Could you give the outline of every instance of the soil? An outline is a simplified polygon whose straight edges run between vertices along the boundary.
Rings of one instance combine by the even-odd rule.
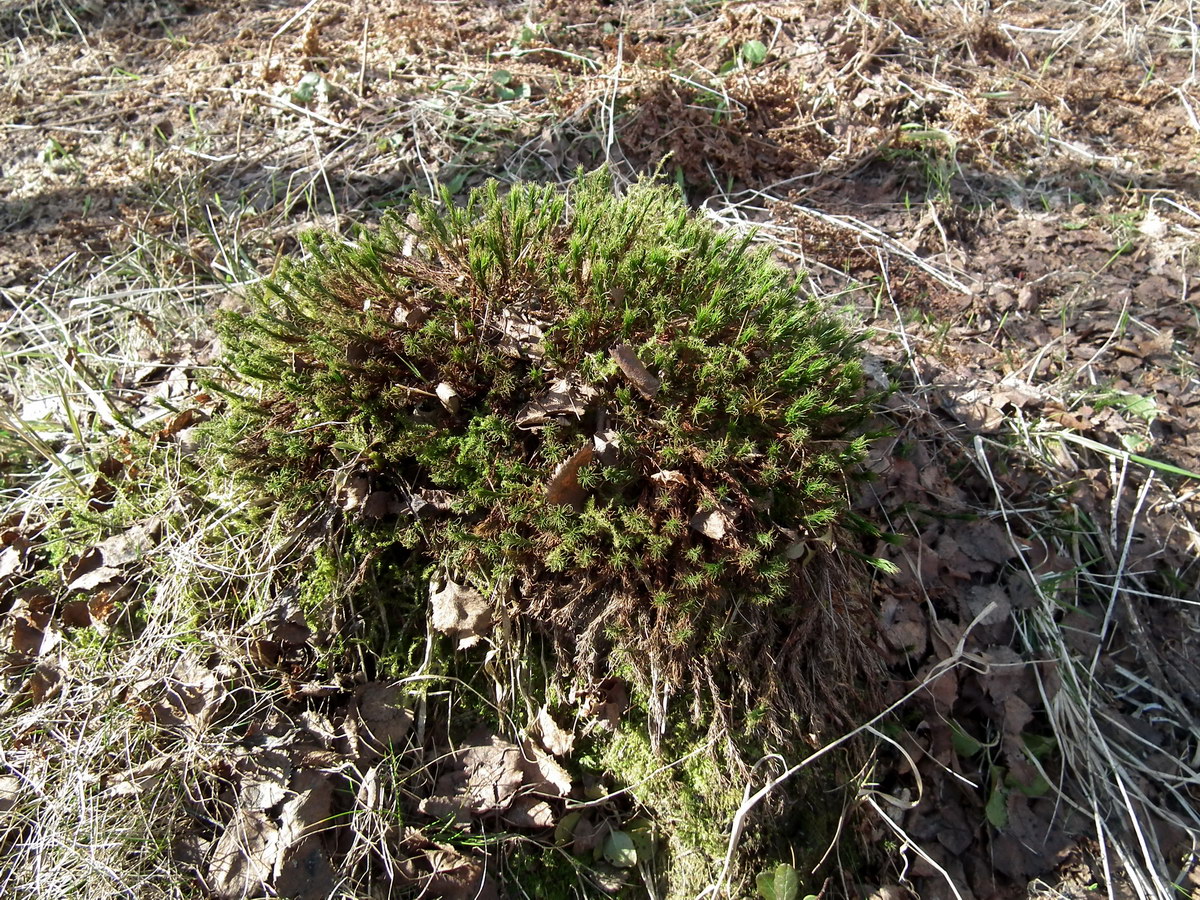
[[[864,870],[831,879],[830,892],[880,897],[1145,896],[1156,894],[1114,861],[1106,841],[1138,847],[1133,825],[1143,826],[1164,880],[1200,899],[1194,711],[1200,707],[1200,493],[1193,473],[1200,472],[1200,103],[1197,36],[1184,2],[1126,11],[1051,0],[980,13],[916,4],[482,2],[186,2],[52,3],[35,0],[1,8],[0,323],[44,295],[59,303],[121,289],[133,272],[146,283],[204,285],[208,305],[234,304],[245,280],[297,249],[300,232],[317,226],[349,233],[413,191],[445,183],[457,194],[489,177],[558,180],[607,161],[622,180],[649,169],[677,181],[698,210],[735,226],[753,225],[822,297],[853,308],[872,330],[867,370],[885,396],[871,482],[855,508],[904,541],[862,548],[894,565],[872,583],[897,708],[855,828],[878,851]],[[1135,789],[1136,822],[1110,806],[1103,839],[1084,797],[1113,798],[1099,766],[1068,744],[1067,670],[1086,665],[1106,693],[1101,720]],[[1065,659],[1037,643],[1037,615],[1067,634]],[[171,335],[157,335],[146,355],[159,362]],[[1056,611],[1045,616],[1047,586],[1061,586]],[[204,339],[183,360],[204,359]]]

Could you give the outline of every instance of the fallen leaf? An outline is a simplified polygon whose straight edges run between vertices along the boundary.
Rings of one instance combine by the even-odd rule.
[[[544,325],[523,312],[514,312],[510,309],[506,308],[501,311],[496,325],[503,335],[499,343],[499,349],[509,355],[518,358],[525,356],[539,360],[544,354],[544,346],[542,342],[544,337]]]
[[[457,640],[457,649],[467,649],[476,645],[489,633],[494,623],[494,612],[490,603],[479,591],[448,579],[440,589],[436,589],[433,581],[430,585],[431,619],[433,628]]]
[[[555,823],[555,816],[553,810],[547,802],[533,797],[518,797],[503,815],[503,821],[513,827],[531,829],[544,829],[553,827]]]
[[[308,768],[295,772],[290,785],[291,797],[285,803],[280,813],[278,839],[278,857],[274,864],[274,871],[277,879],[287,864],[289,853],[306,839],[321,833],[326,827],[331,814],[333,790],[329,777],[323,773]]]
[[[652,399],[657,393],[661,387],[661,380],[652,374],[641,361],[631,346],[624,343],[610,349],[609,354],[616,362],[621,371],[636,389],[647,399]]]
[[[404,693],[400,685],[380,682],[370,682],[356,688],[355,693],[357,699],[358,713],[366,736],[372,740],[374,749],[385,751],[398,747],[407,735],[413,722],[412,713],[404,703]]]
[[[468,809],[475,815],[482,815],[507,809],[522,786],[525,776],[522,750],[513,744],[493,735],[486,744],[479,744],[468,747],[462,752],[461,761],[467,778],[460,795]]]
[[[338,880],[324,843],[318,836],[308,836],[282,852],[273,885],[275,896],[289,900],[326,900],[334,895]]]
[[[15,546],[8,546],[0,554],[0,581],[8,578],[16,574],[24,565],[24,561],[22,551]]]
[[[184,656],[178,661],[172,674],[159,683],[164,689],[164,696],[151,708],[158,723],[168,726],[183,727],[197,734],[203,733],[224,704],[226,693],[221,676],[200,664],[190,656]]]
[[[604,842],[603,851],[604,858],[613,865],[619,868],[631,868],[637,865],[637,854],[635,845],[631,836],[622,831],[611,831]]]
[[[112,584],[121,578],[123,573],[122,569],[105,566],[101,566],[82,575],[69,583],[66,589],[70,592],[94,590],[102,585]]]
[[[881,622],[883,635],[888,644],[894,649],[913,656],[921,656],[927,647],[928,635],[927,618],[916,602],[889,597],[885,601],[881,610]]]
[[[535,729],[542,747],[555,756],[568,756],[574,748],[575,738],[574,733],[562,729],[550,714],[547,706],[543,706],[539,711],[535,724]]]
[[[457,391],[449,384],[445,382],[440,382],[435,389],[436,395],[448,412],[452,414],[456,414],[460,411],[461,405],[461,399]]]
[[[208,883],[215,895],[223,900],[239,900],[260,895],[265,884],[272,874],[278,855],[279,828],[264,811],[237,808],[217,841],[208,868]]]
[[[171,768],[173,761],[172,757],[163,756],[149,761],[135,768],[122,773],[110,780],[102,796],[113,798],[131,796],[139,796],[145,792],[153,789],[162,779],[165,773]]]
[[[451,849],[440,849],[426,852],[426,856],[433,871],[424,888],[428,895],[439,900],[498,900],[499,893],[495,883],[481,862]]]
[[[689,523],[691,528],[714,540],[722,540],[731,528],[732,523],[727,515],[720,508],[707,511],[698,511],[691,519]]]
[[[340,491],[338,497],[338,505],[345,511],[351,511],[362,506],[371,492],[370,479],[364,474],[357,474],[352,476],[347,480],[345,485]]]
[[[581,420],[598,394],[594,387],[567,379],[557,379],[543,395],[525,405],[517,414],[515,424],[520,428],[530,430],[542,427],[556,419],[564,417]]]
[[[551,798],[559,798],[568,796],[573,786],[573,780],[569,773],[546,752],[528,740],[524,742],[520,764],[523,774],[522,793]]]
[[[22,780],[15,774],[1,774],[0,779],[0,822],[4,821],[4,816],[15,807],[21,796]]]
[[[121,533],[113,535],[98,544],[90,551],[100,554],[100,565],[116,568],[136,562],[144,558],[159,541],[162,531],[162,522],[156,518],[134,526]]]
[[[593,444],[597,460],[604,465],[612,465],[616,463],[620,444],[620,439],[618,433],[612,430],[604,430],[593,435]]]
[[[570,506],[577,509],[581,508],[586,494],[578,480],[579,469],[591,462],[594,454],[593,447],[585,445],[572,456],[557,467],[547,485],[546,492],[546,499],[549,504]]]
[[[650,479],[662,484],[674,484],[687,485],[687,480],[683,473],[675,470],[665,470],[651,474]]]

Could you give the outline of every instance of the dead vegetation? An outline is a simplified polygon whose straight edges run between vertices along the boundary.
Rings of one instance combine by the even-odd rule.
[[[76,4],[38,1],[4,4],[0,118],[7,146],[0,183],[0,449],[5,688],[0,745],[0,893],[21,897],[253,895],[264,884],[287,896],[473,895],[605,891],[751,894],[755,874],[794,862],[812,893],[890,897],[1092,896],[1166,898],[1197,892],[1197,484],[1198,126],[1196,10],[1183,1],[1128,5],[1055,2],[985,10],[965,5],[572,3]],[[529,671],[546,668],[524,633],[441,668],[421,583],[406,616],[357,605],[365,575],[314,555],[320,519],[294,526],[224,496],[196,474],[194,427],[220,405],[198,382],[211,374],[214,308],[233,308],[312,225],[351,235],[388,205],[442,183],[459,192],[492,176],[562,181],[605,160],[621,182],[660,164],[707,217],[757,233],[831,302],[854,306],[874,332],[868,364],[894,435],[870,459],[877,474],[857,510],[907,541],[860,548],[897,566],[871,585],[893,679],[879,694],[890,714],[855,732],[874,752],[843,798],[819,806],[805,768],[843,753],[831,731],[764,761],[740,789],[720,782],[705,743],[683,734],[657,762],[632,727],[639,701],[620,680],[584,684],[544,705],[528,694]],[[782,796],[841,838],[796,861],[755,846],[755,822]],[[418,630],[396,678],[383,678],[358,643],[337,641],[348,632]],[[612,736],[609,752],[582,765],[583,745]]]

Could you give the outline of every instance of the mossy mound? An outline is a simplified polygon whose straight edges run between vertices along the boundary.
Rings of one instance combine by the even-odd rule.
[[[845,517],[848,478],[868,446],[861,427],[868,410],[855,335],[764,252],[690,214],[674,191],[646,178],[617,198],[605,173],[595,173],[569,188],[521,184],[503,194],[496,183],[472,193],[464,207],[417,197],[407,220],[395,214],[351,244],[323,234],[306,238],[309,259],[285,265],[258,290],[251,313],[226,317],[221,324],[228,368],[240,382],[214,435],[222,457],[280,501],[302,512],[324,507],[341,518],[372,552],[407,553],[422,565],[431,563],[554,636],[571,667],[599,666],[628,674],[656,697],[691,689],[721,717],[734,708],[775,724],[794,716],[827,720],[843,708],[864,661],[865,608],[829,545]]]

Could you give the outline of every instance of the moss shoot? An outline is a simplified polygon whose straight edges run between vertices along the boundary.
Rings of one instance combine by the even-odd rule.
[[[564,666],[589,676],[619,670],[658,695],[689,692],[720,720],[812,726],[837,717],[865,663],[866,609],[829,545],[844,521],[849,478],[868,447],[861,427],[868,412],[856,334],[746,238],[722,232],[689,212],[673,189],[644,178],[618,197],[604,172],[581,177],[570,189],[521,183],[504,193],[496,182],[472,193],[464,206],[415,197],[407,218],[394,214],[352,243],[325,234],[306,237],[307,259],[287,263],[257,291],[251,311],[221,321],[231,405],[210,433],[219,458],[260,490],[303,515],[322,509],[352,532],[364,554],[441,568],[532,623],[559,645]]]

